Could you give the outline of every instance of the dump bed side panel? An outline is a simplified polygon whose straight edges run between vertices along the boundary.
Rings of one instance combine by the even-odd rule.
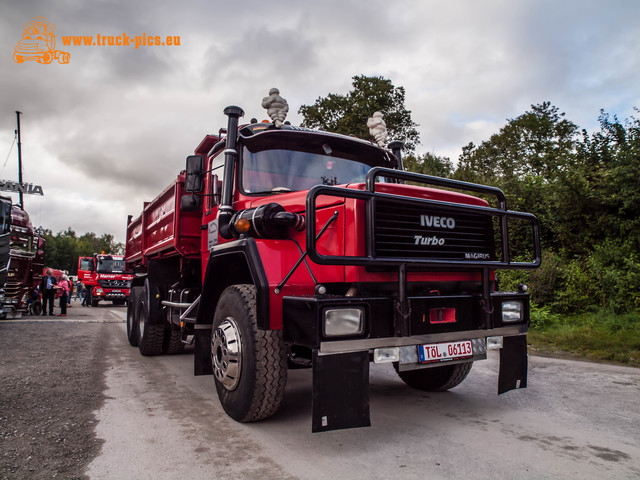
[[[177,181],[174,181],[159,195],[145,207],[142,216],[143,216],[144,254],[145,257],[155,256],[173,249],[174,245],[175,229],[176,203],[176,187]]]
[[[126,271],[133,271],[133,267],[141,263],[143,250],[142,239],[143,239],[142,232],[142,214],[135,219],[131,220],[130,221],[127,226],[126,236],[125,251]]]
[[[126,249],[125,258],[128,269],[132,269],[136,266],[145,265],[149,258],[163,257],[176,255],[197,258],[200,252],[200,227],[202,215],[201,211],[189,212],[180,211],[180,196],[187,194],[184,190],[184,173],[182,173],[154,199],[150,202],[145,202],[142,214],[137,218],[130,221],[127,227]]]

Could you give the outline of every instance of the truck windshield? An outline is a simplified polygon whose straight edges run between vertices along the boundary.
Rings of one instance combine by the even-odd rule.
[[[98,260],[97,265],[97,269],[96,269],[98,273],[124,273],[125,265],[124,260],[108,259],[101,259],[103,260]]]
[[[251,152],[245,147],[243,151],[242,190],[247,193],[274,193],[304,190],[309,189],[316,185],[335,185],[364,182],[368,171],[373,167],[358,161],[314,153],[291,150],[273,149]]]

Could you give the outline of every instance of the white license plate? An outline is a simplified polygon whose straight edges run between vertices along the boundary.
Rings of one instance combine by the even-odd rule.
[[[111,290],[111,293],[121,293],[121,290]]]
[[[452,342],[423,345],[419,345],[419,361],[422,363],[429,363],[447,361],[471,357],[473,356],[472,341],[458,341],[456,342]]]

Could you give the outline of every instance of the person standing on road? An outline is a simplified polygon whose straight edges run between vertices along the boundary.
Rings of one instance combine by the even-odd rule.
[[[61,314],[58,316],[66,317],[67,303],[70,289],[69,287],[69,283],[67,275],[62,275],[61,280],[59,283],[59,287],[62,291],[62,295],[60,298],[60,302]]]
[[[40,290],[42,297],[42,315],[47,315],[47,304],[48,302],[49,315],[53,315],[53,306],[54,302],[55,290],[57,283],[57,279],[53,275],[53,271],[50,267],[46,271],[46,276],[44,276],[41,282],[40,286]]]
[[[76,292],[74,300],[77,300],[78,298],[82,299],[83,297],[82,293],[83,289],[83,283],[78,279],[77,283],[76,284]]]
[[[71,307],[72,306],[71,303],[73,295],[74,287],[73,280],[70,278],[68,278],[69,289],[67,299],[67,307]]]
[[[85,285],[84,288],[84,293],[83,291],[84,296],[83,301],[81,305],[83,306],[87,306],[87,307],[91,305],[91,288],[93,287]]]

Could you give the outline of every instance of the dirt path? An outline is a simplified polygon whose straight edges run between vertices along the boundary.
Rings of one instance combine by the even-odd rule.
[[[67,479],[86,478],[83,473],[87,465],[100,451],[102,441],[96,438],[94,430],[96,420],[94,412],[103,405],[105,384],[103,380],[105,339],[116,331],[116,325],[104,323],[83,323],[74,328],[68,323],[25,323],[0,323],[0,479],[35,478],[40,479],[63,478]]]

